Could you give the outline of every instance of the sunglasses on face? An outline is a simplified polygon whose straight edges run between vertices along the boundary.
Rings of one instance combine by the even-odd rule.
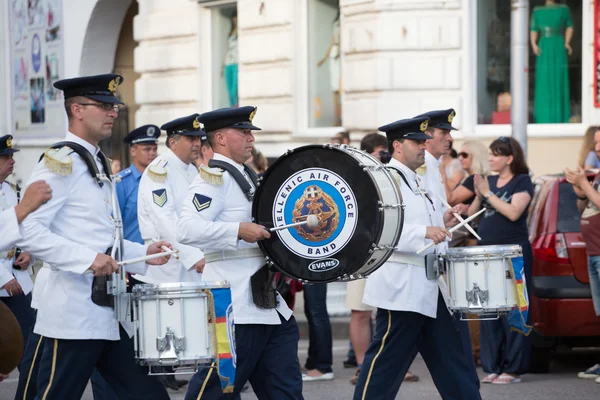
[[[86,106],[93,106],[98,107],[107,112],[112,111],[119,112],[119,106],[115,104],[105,103],[78,103],[79,105]]]
[[[458,152],[458,157],[467,158],[469,157],[469,154],[465,152],[460,152],[459,154]]]

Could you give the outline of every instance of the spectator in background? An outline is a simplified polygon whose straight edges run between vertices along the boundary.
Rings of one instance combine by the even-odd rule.
[[[566,168],[565,173],[567,181],[573,185],[573,188],[578,198],[577,204],[579,209],[582,213],[581,220],[581,232],[586,245],[586,249],[588,257],[588,267],[590,288],[592,296],[594,308],[596,315],[600,317],[600,195],[599,191],[600,181],[600,173],[595,176],[592,183],[589,182],[583,169],[579,167],[575,172]],[[595,383],[600,383],[600,364],[597,364],[578,374],[579,378],[595,379]],[[600,151],[600,131],[596,131],[595,140],[595,151]]]
[[[248,165],[254,170],[260,178],[266,171],[268,167],[268,161],[264,155],[253,146],[251,154],[251,158],[245,163]]]
[[[111,160],[111,171],[112,175],[115,175],[121,171],[121,161],[118,159],[115,159]]]
[[[330,141],[334,144],[346,144],[346,145],[350,144],[350,135],[348,131],[342,131],[333,136]]]
[[[469,215],[473,214],[483,207],[488,208],[479,222],[478,233],[482,239],[478,245],[501,245],[518,244],[522,247],[525,277],[528,291],[531,294],[532,251],[528,236],[527,219],[527,209],[533,195],[533,186],[522,148],[516,140],[506,137],[501,137],[491,142],[489,159],[491,170],[499,174],[486,177],[476,174],[468,178],[463,185],[477,195],[469,208]],[[483,383],[506,384],[521,382],[520,375],[528,372],[531,352],[531,345],[528,337],[511,330],[506,315],[502,315],[498,320],[488,321],[481,321],[481,360],[484,371],[488,374],[482,381]]]
[[[584,136],[583,141],[581,148],[578,162],[578,166],[583,168],[585,170],[600,168],[600,161],[598,153],[595,149],[596,142],[596,138],[597,134],[600,134],[600,126],[590,126],[587,130]]]
[[[462,168],[461,163],[458,159],[458,154],[454,148],[451,148],[449,153],[442,155],[440,165],[440,171],[445,185],[449,186],[453,188],[457,187],[460,182],[464,181],[467,176],[465,170]]]
[[[481,142],[473,140],[463,142],[461,150],[458,154],[458,159],[462,169],[466,172],[463,178],[457,186],[452,186],[446,178],[447,174],[441,170],[447,197],[448,203],[453,206],[459,204],[463,204],[470,205],[475,196],[475,192],[462,185],[469,177],[475,174],[486,176],[490,175],[490,169],[488,153],[488,149]],[[463,213],[466,214],[466,207]]]

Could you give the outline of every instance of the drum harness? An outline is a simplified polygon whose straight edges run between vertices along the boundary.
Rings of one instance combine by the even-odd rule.
[[[77,143],[69,141],[61,141],[50,146],[51,149],[59,149],[63,147],[68,147],[78,154],[85,163],[91,176],[95,179],[100,187],[103,188],[103,183],[100,177],[102,175],[99,170],[93,155],[84,147]],[[92,291],[91,298],[94,303],[100,306],[109,307],[114,307],[114,296],[108,293],[108,283],[113,276],[94,276],[92,286]],[[105,172],[106,177],[110,180],[110,165],[105,155],[100,150],[97,155]],[[109,247],[104,254],[111,255],[113,247]],[[43,154],[40,158],[40,162],[43,158]]]
[[[434,253],[427,254],[423,257],[403,254],[399,254],[395,252],[390,256],[389,261],[402,263],[424,267],[426,271],[427,280],[437,280],[440,275],[441,275],[439,263],[439,258],[437,254],[437,244],[434,251]],[[408,179],[401,170],[393,166],[387,165],[388,169],[391,169],[398,173],[406,185],[410,188],[413,193],[420,195],[426,208],[431,226],[435,226],[427,204],[427,200],[431,205],[432,209],[435,211],[434,203],[427,193],[419,185],[419,179],[418,174],[416,179],[417,189],[413,189]]]
[[[273,309],[277,307],[277,286],[275,283],[275,277],[276,271],[271,268],[269,264],[265,264],[251,276],[251,289],[253,301],[256,306],[263,309]],[[245,164],[242,164],[245,172],[253,184],[251,185],[241,172],[232,164],[222,161],[211,159],[207,165],[211,168],[219,168],[230,173],[233,178],[242,191],[249,202],[253,202],[255,191],[259,184],[259,179],[254,170]],[[286,281],[283,278],[279,281],[281,286]]]

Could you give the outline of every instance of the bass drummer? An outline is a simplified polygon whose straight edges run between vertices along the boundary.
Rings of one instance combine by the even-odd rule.
[[[426,141],[432,138],[424,132],[428,129],[429,117],[420,117],[398,121],[378,128],[387,135],[389,151],[393,155],[389,165],[397,176],[403,200],[407,211],[404,215],[404,226],[397,250],[383,266],[371,274],[367,280],[363,302],[377,308],[375,335],[367,351],[354,394],[354,400],[394,398],[399,390],[405,376],[417,353],[421,353],[442,399],[481,400],[478,387],[472,378],[456,322],[448,310],[442,293],[447,294],[447,288],[442,277],[427,277],[424,258],[415,253],[433,241],[436,245],[428,252],[437,254],[439,245],[451,237],[445,227],[456,223],[451,210],[443,211],[427,193],[421,180],[415,171],[425,163]]]
[[[177,240],[181,243],[198,247],[205,251],[206,264],[203,275],[204,281],[229,281],[231,286],[235,332],[236,373],[233,393],[223,394],[218,376],[210,370],[201,370],[192,377],[185,399],[204,399],[237,398],[244,385],[249,380],[258,399],[272,399],[291,400],[302,399],[302,381],[298,357],[299,328],[291,312],[283,299],[272,287],[273,272],[269,270],[256,242],[270,237],[270,233],[262,226],[251,222],[251,210],[253,197],[257,186],[257,177],[251,168],[244,164],[250,158],[254,139],[252,130],[259,130],[253,123],[256,107],[244,107],[220,109],[202,114],[199,119],[207,133],[209,142],[215,153],[208,166],[200,168],[199,174],[189,188],[177,225]]]

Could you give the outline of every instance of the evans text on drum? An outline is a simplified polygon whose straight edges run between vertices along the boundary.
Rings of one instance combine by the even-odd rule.
[[[399,240],[403,223],[403,205],[398,182],[387,168],[371,155],[349,146],[327,145],[303,146],[288,152],[276,160],[263,177],[254,197],[252,212],[253,221],[269,228],[305,221],[310,214],[318,217],[318,225],[307,224],[271,232],[271,238],[258,243],[268,262],[286,275],[305,282],[326,282],[357,279],[366,276],[378,268],[388,259]]]

